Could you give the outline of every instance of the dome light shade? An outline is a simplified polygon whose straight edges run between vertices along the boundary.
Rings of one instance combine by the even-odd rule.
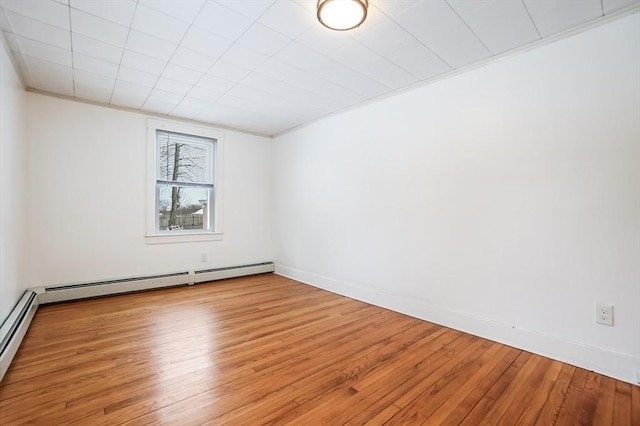
[[[317,17],[320,23],[333,30],[344,31],[352,29],[357,27],[363,23],[367,16],[368,0],[318,0],[317,7]]]

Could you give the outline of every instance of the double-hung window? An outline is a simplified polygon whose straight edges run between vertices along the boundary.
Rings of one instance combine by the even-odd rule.
[[[217,158],[221,155],[220,144],[220,133],[210,129],[149,119],[149,159],[153,163],[149,165],[149,170],[153,170],[153,187],[149,189],[148,211],[152,209],[153,218],[148,218],[147,241],[152,243],[161,242],[179,242],[221,239],[221,229],[220,207],[221,199],[218,179],[220,163]]]

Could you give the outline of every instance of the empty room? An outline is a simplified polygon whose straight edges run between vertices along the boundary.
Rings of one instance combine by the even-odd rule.
[[[640,425],[640,0],[0,0],[0,425],[77,425]]]

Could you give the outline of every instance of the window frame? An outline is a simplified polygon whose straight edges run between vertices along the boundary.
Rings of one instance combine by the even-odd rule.
[[[218,241],[223,239],[223,158],[224,132],[210,128],[175,122],[149,118],[147,122],[147,186],[146,209],[147,213],[145,238],[147,244],[179,243],[186,242],[211,241]],[[157,225],[157,195],[158,151],[157,134],[158,130],[177,133],[199,137],[215,139],[212,149],[213,161],[213,181],[214,187],[212,191],[213,203],[213,218],[211,230],[184,230],[176,232],[159,232]]]

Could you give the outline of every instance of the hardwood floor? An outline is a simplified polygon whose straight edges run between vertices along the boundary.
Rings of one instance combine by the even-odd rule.
[[[423,424],[446,425],[551,425],[555,424],[640,425],[640,388],[588,371],[310,287],[275,275],[270,274],[206,284],[41,307],[10,369],[0,385],[0,425],[26,424],[133,425],[159,424],[300,425],[419,425]]]

